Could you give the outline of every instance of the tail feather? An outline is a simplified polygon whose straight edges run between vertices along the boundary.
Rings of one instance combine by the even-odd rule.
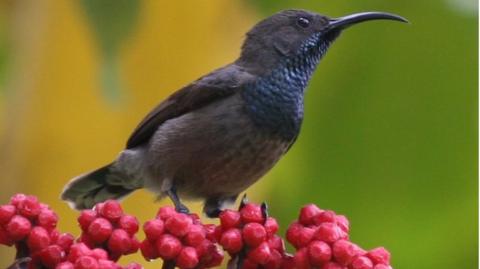
[[[97,203],[110,199],[119,199],[129,194],[135,190],[135,188],[127,188],[118,183],[114,184],[109,180],[112,176],[119,177],[112,169],[112,164],[109,164],[92,172],[78,176],[70,181],[66,186],[61,194],[61,198],[69,203],[71,207],[79,210],[83,209],[92,208]]]

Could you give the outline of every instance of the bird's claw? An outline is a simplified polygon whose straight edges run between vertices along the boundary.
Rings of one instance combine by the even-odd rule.
[[[189,214],[190,212],[190,210],[184,205],[180,203],[181,204],[175,205],[175,209],[178,213]]]
[[[239,210],[241,210],[248,202],[247,194],[245,193],[242,198],[239,206]]]
[[[268,214],[268,204],[267,206],[266,202],[264,202],[261,204],[261,208],[262,214],[265,220],[267,219],[269,215]]]

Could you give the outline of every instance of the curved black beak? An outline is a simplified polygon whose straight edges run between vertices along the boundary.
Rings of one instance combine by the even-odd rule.
[[[365,12],[361,13],[357,13],[338,18],[334,18],[329,20],[328,30],[338,29],[341,30],[346,28],[352,25],[363,22],[373,20],[391,20],[403,22],[408,24],[408,20],[398,15],[382,12]]]

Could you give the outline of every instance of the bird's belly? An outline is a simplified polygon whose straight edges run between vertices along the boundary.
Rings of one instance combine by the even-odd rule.
[[[175,182],[180,191],[191,197],[229,197],[240,193],[255,182],[273,167],[278,160],[282,157],[289,145],[279,140],[269,139],[260,135],[245,132],[238,134],[237,139],[229,141],[225,140],[220,143],[214,144],[192,156],[193,158],[180,167],[175,177]]]
[[[171,180],[181,195],[192,198],[217,197],[226,197],[235,195],[241,192],[260,178],[278,161],[288,148],[290,142],[263,132],[256,127],[244,110],[243,100],[238,96],[233,96],[225,100],[167,122],[159,128],[153,138],[149,158],[151,172],[159,183],[166,179]]]

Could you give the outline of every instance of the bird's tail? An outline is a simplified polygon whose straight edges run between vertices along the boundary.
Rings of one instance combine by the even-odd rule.
[[[118,173],[114,167],[113,163],[96,170],[79,176],[71,180],[65,187],[60,198],[68,202],[70,206],[78,210],[92,208],[97,203],[110,199],[119,199],[133,192],[137,187],[128,186],[127,184],[122,184],[122,182],[128,181],[122,179],[122,175]]]

